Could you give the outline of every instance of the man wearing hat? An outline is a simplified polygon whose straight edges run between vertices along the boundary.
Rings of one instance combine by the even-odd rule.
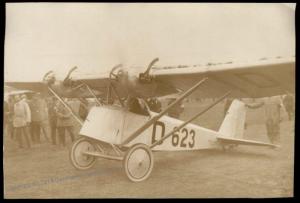
[[[72,119],[71,114],[71,113],[60,101],[55,108],[57,121],[56,125],[60,143],[64,148],[66,146],[65,133],[65,131],[68,131],[71,138],[72,142],[75,140],[75,136]],[[66,98],[64,101],[67,102]]]
[[[284,96],[283,100],[283,104],[288,115],[288,119],[291,120],[292,120],[293,116],[295,112],[295,99],[293,95],[291,93],[287,92],[285,93],[288,93]]]
[[[14,105],[14,112],[13,125],[16,131],[16,137],[18,141],[20,149],[21,148],[23,148],[22,136],[23,134],[27,144],[28,149],[29,147],[30,149],[30,143],[28,135],[27,127],[29,124],[31,120],[31,114],[30,109],[28,105],[25,100],[26,98],[26,96],[22,96],[22,100],[19,95],[15,95],[15,99],[16,103]]]
[[[246,104],[245,106],[251,109],[256,109],[262,107],[264,108],[264,114],[265,124],[267,132],[267,134],[272,144],[279,144],[280,142],[280,125],[281,119],[280,114],[280,110],[283,106],[281,99],[278,97],[266,97],[268,98],[263,98],[260,102],[256,103]]]
[[[46,139],[48,140],[48,137],[49,131],[47,123],[48,121],[48,110],[47,105],[44,99],[42,99],[40,93],[38,93],[32,96],[34,97],[30,103],[30,107],[32,114],[32,118],[31,131],[32,141],[35,143],[40,143],[40,135],[42,129]]]

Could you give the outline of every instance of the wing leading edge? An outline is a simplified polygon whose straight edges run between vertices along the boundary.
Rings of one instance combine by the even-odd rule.
[[[208,77],[207,82],[193,94],[194,97],[205,98],[215,98],[230,90],[232,91],[230,97],[235,98],[256,98],[272,96],[284,94],[288,91],[294,93],[295,91],[295,57],[288,58],[282,58],[266,59],[258,61],[255,63],[246,63],[236,64],[232,63],[200,66],[193,66],[178,68],[154,68],[153,73],[155,80],[159,83],[166,83],[170,85],[175,89],[186,90],[198,81],[205,77]]]
[[[209,79],[197,90],[191,95],[192,97],[203,98],[216,98],[228,91],[232,91],[230,97],[235,98],[256,98],[286,94],[286,91],[293,93],[295,92],[295,57],[284,58],[262,59],[253,63],[233,64],[235,63],[217,64],[208,64],[204,66],[183,66],[175,68],[170,67],[160,68],[153,67],[151,74],[154,78],[155,85],[151,86],[143,85],[139,86],[140,92],[151,92],[151,97],[163,96],[179,92],[188,89],[205,77]],[[89,85],[93,89],[103,93],[101,97],[106,97],[110,81],[108,76],[100,75],[81,76],[73,78],[73,81],[79,84],[82,83]],[[6,82],[7,85],[20,89],[24,89],[41,92],[47,92],[47,86],[41,82]],[[127,91],[120,84],[116,90],[121,94]]]

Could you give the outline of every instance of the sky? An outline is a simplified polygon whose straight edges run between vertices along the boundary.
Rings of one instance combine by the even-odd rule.
[[[80,73],[101,73],[109,71],[115,65],[121,63],[126,67],[140,66],[141,70],[145,69],[151,60],[156,57],[161,58],[157,64],[162,66],[177,65],[188,65],[214,63],[233,61],[251,61],[266,57],[289,56],[295,56],[295,4],[234,4],[183,3],[163,4],[155,3],[147,4],[129,3],[35,3],[6,3],[5,59],[4,63],[5,81],[40,81],[43,75],[50,70],[54,70],[62,79],[71,67],[77,66]]]

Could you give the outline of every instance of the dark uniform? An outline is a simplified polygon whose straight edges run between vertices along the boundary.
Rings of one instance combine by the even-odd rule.
[[[294,105],[295,103],[293,95],[289,94],[287,94],[283,99],[283,104],[288,115],[289,120],[291,120],[294,113],[295,109]]]
[[[265,116],[267,132],[270,139],[272,143],[275,143],[280,141],[280,120],[281,122],[280,113],[281,104],[279,100],[278,101],[274,100],[267,100],[269,101],[265,102]]]
[[[71,114],[68,109],[67,110],[61,102],[59,102],[56,109],[57,121],[57,123],[56,124],[60,142],[64,147],[66,145],[65,140],[65,131],[67,130],[69,133],[71,137],[72,143],[75,139],[74,131],[73,126],[73,121],[71,115]]]
[[[14,111],[14,107],[15,101],[13,97],[11,96],[9,97],[8,106],[8,111],[9,109],[8,118],[8,124],[7,128],[8,134],[11,138],[12,139],[14,139],[15,129],[13,125]]]
[[[55,105],[56,100],[53,98],[50,99],[52,100],[49,100],[47,104],[48,104],[48,113],[49,121],[51,132],[51,140],[53,145],[56,145],[56,133],[57,125],[56,127],[57,121],[56,111],[55,109],[56,103]]]
[[[257,104],[247,104],[246,106],[253,109],[258,108],[263,106],[264,108],[265,122],[267,133],[268,136],[272,144],[273,143],[279,143],[280,141],[280,122],[281,120],[280,115],[281,101],[277,98],[273,97],[275,98],[268,98],[261,102]]]
[[[79,114],[80,118],[84,121],[86,118],[88,114],[88,108],[87,110],[88,106],[88,101],[84,99],[83,99],[81,103],[80,101],[79,110]]]
[[[7,129],[9,117],[9,106],[8,102],[4,100],[4,118],[3,116],[4,130],[6,134],[7,130]]]
[[[47,140],[48,133],[48,125],[47,127],[48,118],[47,105],[45,101],[41,98],[39,98],[35,96],[30,102],[29,104],[31,111],[31,136],[33,143],[40,143],[40,134],[41,130],[42,130]]]

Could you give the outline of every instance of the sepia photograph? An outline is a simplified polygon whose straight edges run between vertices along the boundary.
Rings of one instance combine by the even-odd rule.
[[[263,198],[294,197],[295,83],[295,15],[296,3],[5,3],[3,128],[3,186],[5,199],[51,199],[126,198]]]

